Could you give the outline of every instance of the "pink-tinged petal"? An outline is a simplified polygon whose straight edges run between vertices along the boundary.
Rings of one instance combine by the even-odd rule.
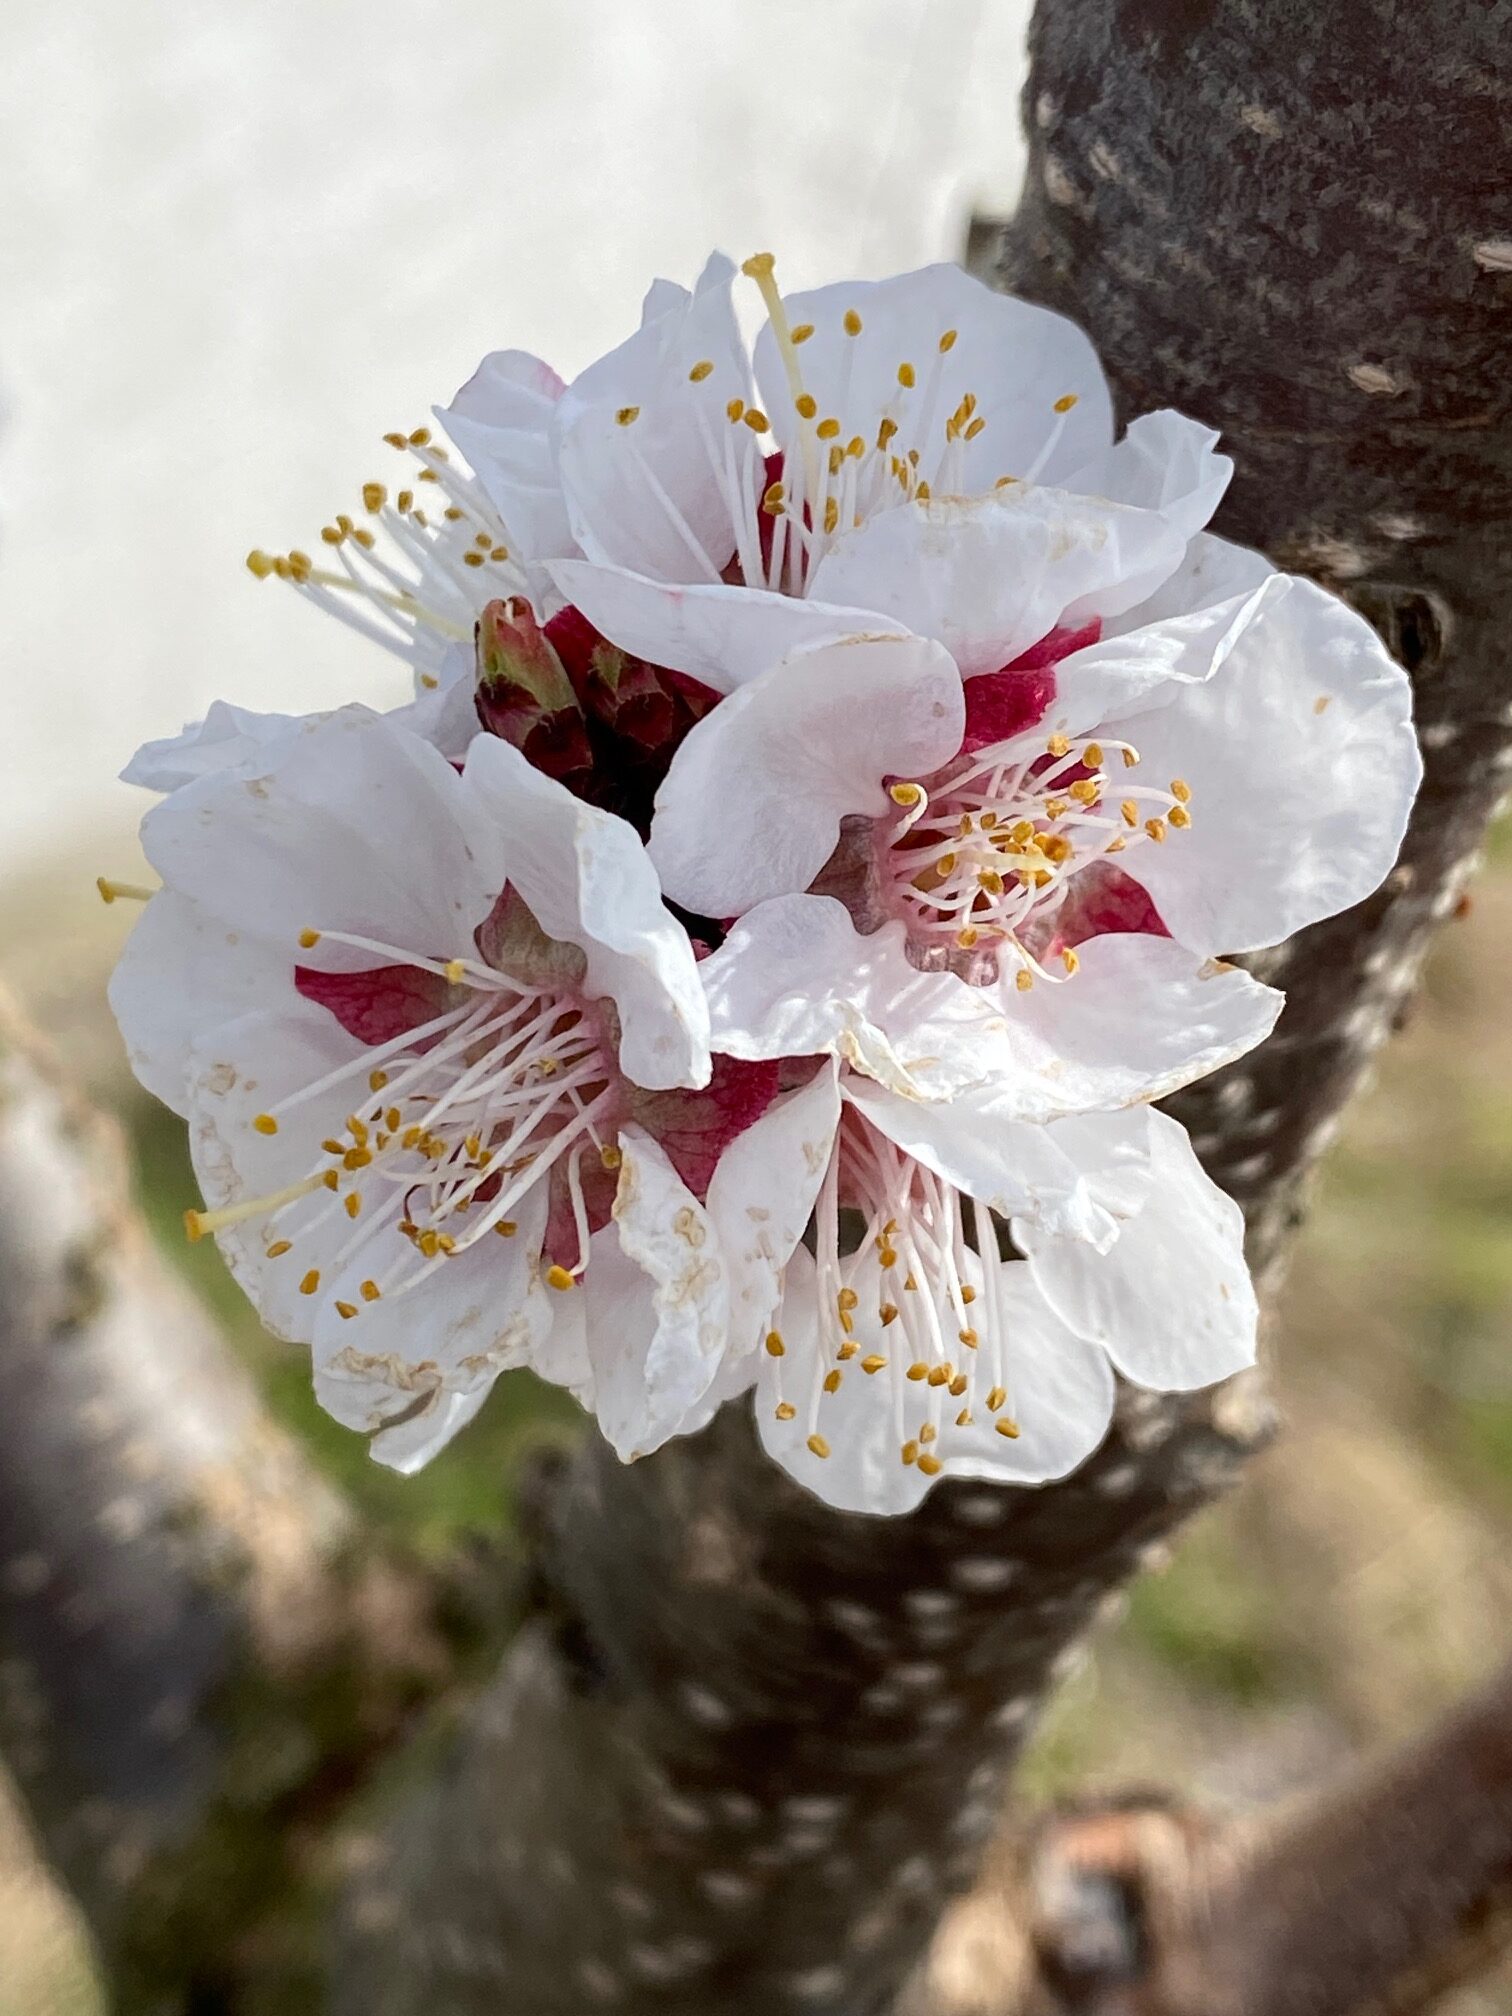
[[[807,889],[834,851],[846,814],[882,817],[892,809],[882,782],[886,777],[928,775],[958,753],[965,713],[960,679],[947,652],[918,638],[858,637],[792,655],[713,709],[683,740],[659,793],[648,847],[671,899],[704,916],[736,916],[766,898]]]
[[[507,876],[548,938],[578,946],[586,956],[584,987],[590,998],[610,997],[620,1011],[620,1066],[635,1083],[654,1090],[707,1084],[710,1071],[705,1004],[690,940],[663,903],[654,870],[633,829],[624,821],[574,797],[554,780],[537,771],[508,743],[484,735],[471,746],[462,780],[464,793],[493,832],[507,864]]]
[[[793,652],[856,634],[906,634],[904,628],[878,613],[738,586],[665,584],[621,568],[571,561],[556,563],[550,571],[558,590],[596,629],[627,653],[696,678],[722,695],[744,685]]]
[[[1082,947],[1087,940],[1109,934],[1143,934],[1158,937],[1171,936],[1147,891],[1136,879],[1105,858],[1091,864],[1072,879],[1065,899],[1042,923],[1035,918],[1022,935],[1025,943],[1042,963],[1052,960],[1064,949]]]
[[[293,968],[293,984],[300,995],[327,1010],[345,1032],[367,1046],[382,1044],[445,1013],[456,996],[445,978],[413,966],[395,965],[329,973],[299,964]]]
[[[624,343],[584,371],[563,394],[554,417],[554,437],[561,480],[574,537],[587,558],[670,581],[717,579],[735,550],[734,513],[726,465],[727,403],[749,392],[749,367],[730,298],[731,263],[715,254],[692,294],[675,301],[667,289],[656,304],[662,308]],[[762,461],[750,429],[740,429],[734,482],[747,502],[756,495]],[[702,362],[713,368],[695,382],[689,373]]]
[[[1158,512],[1187,541],[1208,523],[1226,491],[1233,472],[1232,459],[1216,452],[1219,433],[1174,411],[1165,409],[1139,416],[1130,423],[1123,439],[1065,477],[1065,489]],[[1152,581],[1150,592],[1160,585]]]
[[[408,1258],[411,1249],[392,1226],[367,1218],[368,1237],[320,1283],[312,1342],[317,1398],[334,1418],[369,1436],[374,1459],[407,1475],[424,1466],[479,1409],[500,1373],[534,1363],[547,1353],[558,1296],[543,1284],[537,1263],[545,1210],[545,1186],[538,1186],[521,1200],[514,1238],[485,1237],[446,1260],[412,1293],[365,1299],[362,1283],[382,1278],[387,1250],[396,1247]],[[338,1304],[357,1311],[351,1318],[342,1317]]]
[[[1039,1289],[1056,1312],[1080,1336],[1103,1347],[1125,1377],[1154,1390],[1189,1390],[1225,1378],[1255,1362],[1258,1312],[1244,1257],[1242,1213],[1201,1170],[1183,1128],[1165,1114],[1149,1113],[1153,1177],[1148,1200],[1107,1253],[1099,1254],[1016,1220],[1013,1235],[1028,1257]]]
[[[1261,597],[1210,681],[1177,687],[1167,703],[1107,727],[1110,737],[1125,733],[1142,758],[1132,777],[1165,786],[1178,777],[1191,789],[1191,829],[1163,848],[1141,849],[1137,871],[1174,935],[1201,952],[1236,952],[1271,944],[1362,899],[1380,884],[1396,857],[1421,774],[1408,681],[1364,619],[1310,582],[1273,576],[1274,586]]]
[[[685,1185],[702,1201],[706,1199],[716,1171],[731,1144],[760,1120],[778,1094],[781,1070],[776,1060],[751,1061],[717,1054],[708,1086],[698,1090],[646,1091],[634,1084],[626,1088],[629,1118],[657,1141]]]
[[[875,609],[918,635],[934,638],[952,654],[965,678],[998,670],[1060,624],[1076,625],[1123,608],[1180,563],[1185,543],[1157,514],[1025,484],[970,498],[940,497],[883,511],[837,540],[819,563],[810,586],[817,600]]]
[[[955,445],[958,472],[952,482],[967,494],[986,491],[1004,474],[1053,482],[1106,447],[1112,439],[1111,404],[1094,349],[1077,325],[1047,310],[991,290],[956,266],[942,264],[880,281],[847,282],[789,296],[785,304],[791,326],[812,325],[814,333],[797,351],[805,391],[817,401],[819,416],[839,419],[842,440],[857,434],[871,444],[885,415],[899,422],[894,451],[938,456],[945,421],[970,394],[983,427]],[[758,384],[779,441],[788,448],[796,438],[797,418],[786,370],[769,326],[754,348]],[[905,394],[898,372],[911,365],[916,386]]]
[[[948,972],[920,973],[907,958],[905,926],[896,921],[863,938],[841,904],[830,897],[804,895],[773,899],[747,914],[731,930],[721,948],[698,967],[709,1001],[714,1048],[746,1058],[834,1055],[885,1085],[917,1098],[940,1098],[991,1079],[1007,1039],[1007,1016],[995,1004]]]
[[[619,1133],[623,1158],[612,1226],[593,1236],[585,1281],[587,1340],[593,1368],[593,1403],[600,1428],[625,1462],[659,1448],[705,1395],[718,1372],[729,1338],[729,1276],[706,1210],[688,1190],[656,1143],[640,1129],[629,1125]]]
[[[965,754],[1012,739],[1038,723],[1049,710],[1056,692],[1056,667],[1064,659],[1093,645],[1098,639],[1100,625],[1097,618],[1074,630],[1059,627],[999,671],[979,674],[965,683],[966,725],[962,748]]]
[[[878,1326],[875,1297],[861,1279],[853,1334],[863,1357],[884,1356],[887,1367],[869,1376],[855,1359],[844,1365],[838,1390],[822,1395],[816,1419],[810,1398],[825,1366],[819,1355],[813,1264],[803,1248],[795,1254],[781,1315],[784,1356],[763,1359],[756,1400],[758,1431],[769,1454],[811,1492],[839,1510],[893,1515],[913,1509],[942,1476],[1029,1485],[1074,1471],[1101,1443],[1112,1415],[1115,1387],[1106,1354],[1081,1339],[1048,1305],[1023,1262],[994,1262],[994,1296],[1002,1318],[1007,1402],[1001,1410],[985,1407],[990,1341],[971,1355],[977,1382],[967,1425],[956,1424],[962,1401],[939,1387],[902,1385],[903,1427],[915,1454],[905,1463],[897,1427],[899,1365],[894,1365],[896,1331]],[[984,1307],[982,1263],[971,1254],[967,1270]],[[935,1440],[920,1443],[917,1432],[927,1419],[936,1428]],[[998,1431],[1000,1419],[1018,1427],[1016,1437]],[[796,1409],[791,1420],[777,1417],[783,1403]],[[919,1453],[938,1468],[920,1468]],[[810,1445],[816,1433],[827,1455]]]

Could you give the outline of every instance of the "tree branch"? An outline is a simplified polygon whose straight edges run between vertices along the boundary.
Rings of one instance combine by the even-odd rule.
[[[549,1610],[507,1662],[442,1776],[405,1809],[350,1899],[337,2008],[400,2016],[440,2003],[458,2016],[538,2016],[599,2006],[629,2015],[888,2009],[952,1893],[975,1874],[1015,1746],[1075,1640],[1148,1545],[1224,1484],[1264,1433],[1264,1408],[1242,1383],[1208,1401],[1129,1400],[1101,1455],[1067,1483],[1035,1493],[944,1487],[914,1517],[885,1524],[828,1514],[789,1485],[757,1452],[743,1409],[626,1472],[593,1443],[570,1468],[542,1550]],[[1077,316],[1099,341],[1126,414],[1169,401],[1225,427],[1242,472],[1221,528],[1348,589],[1377,619],[1417,679],[1431,774],[1402,864],[1381,895],[1266,962],[1292,994],[1281,1030],[1263,1052],[1182,1102],[1211,1168],[1251,1209],[1260,1260],[1277,1256],[1302,1177],[1411,985],[1432,921],[1450,908],[1503,784],[1508,736],[1509,381],[1500,372],[1507,287],[1493,186],[1506,61],[1497,8],[1443,0],[1427,47],[1409,0],[1319,10],[1299,0],[1062,0],[1036,17],[1030,184],[1006,251],[1010,284]]]
[[[158,1260],[130,1203],[118,1134],[74,1096],[12,1004],[0,998],[0,1410],[7,1426],[0,1495],[0,1740],[48,1852],[83,1904],[123,2009],[245,2008],[253,1979],[285,2010],[298,1980],[312,1999],[315,1961],[309,1950],[269,1950],[268,1917],[299,1883],[300,1818],[319,1810],[394,1725],[428,1658],[412,1591],[399,1575],[361,1558],[349,1513],[266,1416],[250,1382],[206,1316]]]

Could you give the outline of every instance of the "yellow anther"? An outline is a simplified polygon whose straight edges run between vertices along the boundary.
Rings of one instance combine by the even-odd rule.
[[[398,1133],[402,1124],[402,1115],[398,1106],[387,1108],[384,1118],[384,1123],[390,1134],[393,1135]]]
[[[278,1130],[278,1122],[272,1115],[264,1113],[256,1116],[252,1123],[253,1129],[262,1135],[267,1136],[277,1135]]]
[[[408,489],[402,489],[397,493],[396,502],[396,508],[402,514],[408,514],[413,507],[414,499],[413,492]]]
[[[1051,797],[1045,801],[1045,816],[1051,821],[1057,820],[1063,816],[1068,808],[1068,799],[1057,797]]]
[[[465,963],[461,958],[454,958],[446,962],[444,969],[446,979],[453,984],[458,984],[463,980],[466,968]]]
[[[836,439],[840,433],[841,429],[839,420],[833,417],[828,417],[819,423],[816,429],[816,433],[819,439],[829,441]]]
[[[831,496],[826,503],[824,517],[824,530],[827,535],[832,534],[836,531],[839,519],[839,505],[837,500]]]
[[[1085,745],[1082,754],[1082,761],[1089,769],[1094,770],[1101,768],[1104,760],[1104,753],[1101,745],[1093,742]]]
[[[1064,758],[1069,752],[1070,745],[1067,737],[1062,733],[1057,732],[1048,739],[1046,746],[1048,753],[1059,760]]]
[[[1060,955],[1063,967],[1068,976],[1073,975],[1079,970],[1080,962],[1079,955],[1072,947],[1064,947]]]
[[[745,411],[745,402],[738,396],[730,399],[727,403],[726,410],[728,419],[732,424],[741,421]]]
[[[980,887],[988,894],[994,896],[1001,896],[1004,891],[1003,877],[994,869],[985,869],[978,872],[977,880]]]
[[[1130,829],[1138,825],[1139,815],[1137,802],[1131,799],[1121,801],[1120,808],[1121,818]]]
[[[865,454],[865,443],[863,437],[857,435],[852,437],[846,445],[845,453],[848,459],[860,460]]]
[[[271,1260],[281,1257],[291,1249],[291,1242],[287,1239],[279,1239],[271,1243],[266,1250],[265,1257]]]
[[[1151,817],[1144,822],[1144,829],[1150,840],[1156,843],[1163,843],[1166,837],[1166,822],[1158,817]]]
[[[838,1308],[842,1311],[853,1311],[859,1304],[859,1296],[853,1288],[843,1287],[838,1292],[836,1299]]]
[[[261,549],[253,549],[246,557],[246,567],[257,579],[267,579],[275,570],[275,561]]]
[[[961,1344],[970,1349],[976,1349],[979,1344],[979,1337],[977,1331],[973,1328],[968,1326],[961,1328],[958,1332],[958,1338]]]
[[[924,1445],[930,1444],[937,1440],[938,1430],[934,1424],[926,1423],[920,1427],[918,1438],[919,1442]]]
[[[806,323],[794,327],[791,331],[790,340],[795,345],[801,344],[809,340],[814,333],[814,325]]]
[[[332,1169],[324,1172],[319,1180],[325,1187],[334,1192],[339,1188],[339,1176],[336,1170]]]
[[[382,438],[389,445],[397,449],[404,449],[409,445],[406,437],[402,432],[392,431],[384,434]]]
[[[376,1282],[371,1279],[365,1279],[360,1285],[360,1293],[363,1299],[370,1302],[380,1299],[381,1295],[381,1290]]]
[[[1015,977],[1015,984],[1017,991],[1024,993],[1031,991],[1034,983],[1032,974],[1028,968],[1020,968]]]
[[[344,1320],[349,1320],[355,1317],[358,1311],[356,1306],[346,1301],[337,1300],[334,1305],[337,1312]]]
[[[832,1394],[839,1390],[843,1376],[839,1369],[832,1369],[825,1377],[822,1383],[824,1393]]]
[[[971,420],[965,429],[965,438],[972,441],[985,429],[986,421],[982,416],[977,416]]]
[[[895,1249],[884,1242],[879,1242],[879,1266],[884,1270],[889,1270],[897,1264],[898,1255]]]
[[[477,550],[470,550],[462,555],[464,564],[475,569],[483,566],[486,556]]]
[[[965,950],[972,950],[980,940],[980,934],[975,926],[964,926],[956,934],[956,943],[959,948]]]
[[[102,901],[108,905],[118,900],[148,901],[156,892],[143,886],[101,876],[96,878],[96,887]]]
[[[509,1238],[515,1236],[518,1228],[517,1221],[502,1219],[495,1225],[494,1230],[500,1237]]]
[[[900,386],[906,389],[912,389],[916,383],[916,374],[914,366],[910,363],[905,361],[898,366],[897,373],[897,380]]]
[[[995,1413],[1001,1409],[1005,1403],[1007,1398],[1006,1389],[999,1385],[992,1388],[985,1399],[988,1410]]]
[[[1173,827],[1179,829],[1189,828],[1192,822],[1190,814],[1184,806],[1178,804],[1172,808],[1168,815],[1168,823]]]
[[[548,1285],[558,1291],[566,1291],[574,1285],[574,1276],[565,1268],[558,1264],[554,1263],[546,1270],[545,1279]]]
[[[1180,804],[1185,805],[1190,802],[1192,794],[1189,786],[1182,778],[1173,778],[1170,783],[1170,792]]]
[[[1073,800],[1085,805],[1096,801],[1100,788],[1098,780],[1091,778],[1074,781],[1069,788],[1069,795]]]
[[[869,1375],[873,1375],[886,1367],[889,1361],[884,1355],[874,1353],[867,1356],[861,1360],[861,1369]]]
[[[321,935],[319,931],[312,928],[306,928],[299,933],[297,943],[304,949],[312,949],[319,941]]]
[[[344,1200],[344,1209],[349,1218],[354,1220],[358,1217],[361,1207],[361,1197],[359,1192],[351,1191]]]
[[[617,424],[623,427],[629,426],[638,418],[641,408],[637,405],[626,405],[617,410],[616,415]]]
[[[744,422],[755,434],[762,434],[769,430],[770,422],[767,416],[760,408],[750,407],[745,412],[743,416]]]
[[[918,1460],[919,1448],[916,1441],[910,1440],[902,1444],[900,1453],[902,1462],[906,1466],[912,1465]]]
[[[411,431],[407,438],[408,446],[413,447],[422,447],[428,445],[432,439],[431,431],[428,427],[422,426]]]
[[[318,1269],[311,1269],[304,1276],[299,1285],[299,1292],[304,1295],[309,1296],[317,1292],[320,1284],[320,1274]]]
[[[741,271],[747,277],[759,281],[770,278],[774,273],[775,257],[771,252],[759,252],[749,256],[742,264]]]
[[[800,416],[806,420],[811,420],[815,418],[817,411],[817,403],[811,394],[804,392],[795,399],[795,407]]]
[[[928,1363],[924,1361],[915,1361],[907,1367],[906,1378],[916,1383],[928,1379],[931,1369]]]
[[[963,1428],[971,1425],[973,1418],[970,1407],[962,1409],[956,1417],[955,1425]]]
[[[775,1418],[780,1422],[787,1422],[793,1420],[796,1415],[796,1409],[791,1403],[783,1402],[778,1405],[775,1410]]]
[[[931,487],[927,481],[920,481],[917,486],[915,492],[916,501],[926,502],[930,500],[931,494]]]
[[[381,1069],[374,1069],[369,1074],[369,1087],[375,1093],[380,1091],[389,1083],[389,1074]]]
[[[829,1444],[823,1436],[816,1433],[808,1436],[806,1445],[814,1456],[821,1459],[827,1459],[831,1453]]]
[[[946,354],[953,348],[958,338],[958,331],[953,328],[943,332],[939,340],[938,348],[941,354]]]
[[[905,808],[913,808],[921,803],[925,795],[921,786],[915,782],[896,782],[889,787],[889,795],[896,804]]]
[[[502,545],[495,545],[490,550],[488,558],[495,562],[507,561],[509,557],[509,549]]]
[[[885,451],[898,432],[898,424],[890,418],[884,418],[879,425],[876,445],[879,451]]]
[[[1004,1416],[996,1421],[994,1425],[997,1433],[1008,1439],[1019,1439],[1020,1431],[1018,1423],[1009,1417]]]
[[[373,1152],[365,1147],[354,1147],[346,1151],[342,1159],[344,1168],[350,1172],[369,1166],[373,1160]]]
[[[1064,394],[1054,402],[1053,410],[1058,414],[1065,414],[1074,408],[1078,402],[1079,395],[1072,393]]]
[[[785,1343],[780,1333],[775,1329],[767,1333],[765,1341],[765,1348],[769,1356],[779,1358],[785,1355]]]
[[[782,514],[784,510],[785,486],[780,482],[773,482],[764,494],[761,508],[769,515],[776,516]]]
[[[881,1305],[878,1312],[881,1325],[884,1328],[889,1327],[900,1316],[897,1306],[889,1303]]]
[[[969,1385],[969,1377],[962,1372],[949,1382],[948,1389],[951,1397],[960,1398],[966,1393]]]
[[[1071,842],[1062,835],[1048,835],[1041,842],[1041,851],[1045,858],[1058,865],[1069,859],[1075,851]]]
[[[291,550],[287,557],[287,561],[292,577],[297,581],[306,581],[313,570],[313,563],[308,555],[298,550]]]
[[[365,509],[371,513],[377,513],[387,501],[387,491],[385,486],[378,482],[370,481],[362,486],[362,497]]]
[[[603,1143],[600,1148],[600,1160],[602,1168],[610,1173],[616,1171],[622,1166],[623,1156],[620,1147],[615,1143]]]
[[[860,1345],[849,1337],[837,1350],[837,1358],[843,1362],[848,1361],[853,1358],[859,1353]]]
[[[342,544],[346,535],[339,528],[332,526],[322,527],[321,537],[324,543],[333,546],[338,546]]]
[[[704,359],[695,363],[689,373],[689,380],[696,383],[705,381],[714,371],[714,360]]]
[[[1136,767],[1140,759],[1136,750],[1126,746],[1122,752],[1122,759],[1126,768]]]
[[[918,1287],[918,1283],[914,1273],[911,1269],[905,1278],[904,1285],[905,1291],[916,1291]]]
[[[943,1467],[941,1460],[935,1455],[928,1453],[921,1453],[918,1459],[918,1469],[927,1476],[932,1477],[939,1475]]]

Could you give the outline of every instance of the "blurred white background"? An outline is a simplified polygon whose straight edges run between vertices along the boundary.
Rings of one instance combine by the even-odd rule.
[[[775,250],[788,287],[960,255],[969,209],[1010,205],[1023,158],[1017,129],[1027,5],[965,0],[289,0],[4,0],[0,18],[0,655],[7,705],[0,841],[11,876],[62,856],[129,873],[140,798],[114,779],[135,744],[201,713],[214,696],[288,710],[401,697],[398,667],[241,564],[248,547],[307,545],[368,476],[388,477],[382,431],[420,423],[492,347],[525,346],[570,373],[630,330],[653,273],[691,280],[710,247]]]

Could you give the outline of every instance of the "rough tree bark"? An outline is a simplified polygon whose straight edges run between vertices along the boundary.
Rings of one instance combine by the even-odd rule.
[[[554,1611],[514,1650],[441,1775],[399,1816],[351,1901],[336,2006],[406,2016],[438,1998],[459,2016],[533,2016],[589,2006],[631,2012],[879,2012],[890,2007],[952,1893],[973,1878],[1015,1748],[1077,1637],[1151,1544],[1228,1481],[1265,1432],[1265,1407],[1249,1388],[1184,1403],[1130,1399],[1104,1451],[1067,1484],[1033,1493],[944,1487],[913,1518],[886,1526],[825,1513],[770,1472],[737,1408],[705,1435],[624,1472],[592,1444],[567,1473],[545,1522],[541,1573]],[[1029,187],[1004,249],[1006,282],[1079,318],[1098,342],[1125,415],[1170,402],[1223,428],[1241,471],[1219,528],[1347,592],[1378,624],[1416,681],[1429,777],[1402,861],[1378,897],[1264,960],[1291,1000],[1272,1042],[1181,1105],[1210,1169],[1248,1208],[1259,1267],[1278,1262],[1304,1175],[1410,989],[1434,921],[1452,908],[1507,775],[1512,675],[1503,643],[1512,617],[1512,386],[1504,334],[1512,289],[1512,216],[1507,208],[1508,9],[1478,0],[1369,0],[1059,0],[1035,18]]]
[[[1264,1399],[1244,1383],[1184,1404],[1128,1395],[1105,1450],[1069,1483],[1032,1493],[949,1486],[902,1522],[839,1518],[804,1497],[758,1454],[743,1409],[626,1471],[592,1439],[537,1494],[537,1613],[438,1762],[360,1839],[335,1938],[329,2006],[370,2016],[566,2016],[597,2008],[627,2016],[878,2016],[895,2006],[952,1897],[975,1879],[1021,1737],[1087,1626],[1152,1544],[1231,1480],[1268,1429]],[[1055,0],[1035,21],[1029,188],[1004,250],[1008,282],[1079,317],[1099,343],[1125,414],[1170,402],[1224,427],[1241,470],[1220,528],[1342,588],[1373,616],[1415,678],[1430,775],[1401,864],[1378,897],[1266,960],[1291,1002],[1269,1046],[1182,1103],[1208,1165],[1250,1210],[1257,1265],[1276,1264],[1307,1168],[1409,990],[1434,920],[1451,908],[1506,777],[1512,682],[1502,643],[1512,611],[1512,377],[1504,362],[1512,238],[1507,199],[1508,7],[1479,0],[1346,0]],[[6,1182],[8,1470],[0,1497],[0,1632],[8,1651],[0,1724],[48,1844],[83,1898],[134,2009],[314,2008],[313,1987],[270,1996],[249,1940],[331,1812],[331,1788],[365,1778],[415,1681],[353,1592],[386,1570],[351,1566],[343,1513],[267,1430],[212,1339],[124,1254],[78,1223],[80,1308],[42,1306],[30,1241],[55,1254],[62,1208],[21,1174]],[[257,1868],[248,1887],[227,1844],[232,1819]],[[1276,2006],[1346,2016],[1337,1998]]]

